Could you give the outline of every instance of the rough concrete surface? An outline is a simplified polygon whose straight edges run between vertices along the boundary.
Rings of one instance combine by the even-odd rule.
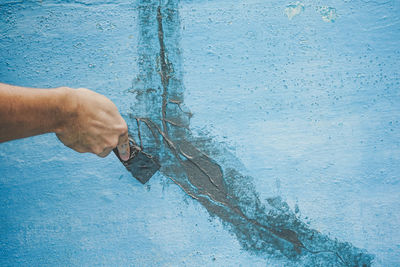
[[[398,1],[335,0],[331,1],[191,1],[187,0],[95,1],[7,1],[0,2],[0,82],[43,88],[62,86],[90,88],[112,99],[128,123],[132,135],[138,142],[139,134],[146,152],[156,157],[161,165],[160,171],[145,185],[137,182],[113,154],[104,159],[88,154],[79,154],[64,147],[53,134],[44,135],[0,144],[0,266],[371,266],[400,266],[400,26]]]

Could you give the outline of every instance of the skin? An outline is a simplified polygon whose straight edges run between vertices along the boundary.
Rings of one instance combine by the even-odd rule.
[[[117,147],[122,160],[127,160],[129,156],[129,145],[127,125],[114,103],[105,96],[84,88],[75,89],[64,87],[49,89],[38,89],[15,86],[0,83],[0,143],[7,141],[41,134],[54,132],[63,144],[80,153],[90,152],[104,158],[111,152],[113,148]]]

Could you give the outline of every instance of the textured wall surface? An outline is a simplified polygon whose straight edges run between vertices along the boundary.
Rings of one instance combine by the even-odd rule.
[[[162,168],[145,186],[134,180],[114,155],[103,159],[87,154],[79,154],[63,146],[53,134],[49,134],[0,144],[0,266],[287,266],[395,266],[400,264],[400,1],[341,0],[292,2],[251,0],[245,1],[150,1],[54,1],[4,1],[0,2],[0,82],[43,88],[62,86],[87,87],[105,95],[114,101],[127,121],[132,135],[137,138],[140,130],[145,150],[159,158]]]

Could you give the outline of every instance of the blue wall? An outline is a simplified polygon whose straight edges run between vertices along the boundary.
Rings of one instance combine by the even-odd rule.
[[[137,131],[135,118],[149,118],[162,128],[163,100],[180,102],[179,107],[171,102],[166,108],[168,120],[183,127],[167,126],[172,142],[182,151],[203,151],[208,157],[195,157],[196,164],[203,164],[213,179],[220,179],[221,190],[217,192],[203,179],[204,174],[192,172],[188,159],[174,154],[161,134],[158,143],[144,133],[145,145],[160,158],[163,168],[144,186],[135,180],[113,155],[103,159],[87,154],[79,154],[65,147],[51,134],[0,144],[0,243],[0,265],[5,266],[129,266],[297,266],[302,265],[329,266],[364,264],[378,266],[400,266],[400,93],[400,30],[398,17],[400,6],[399,1],[310,1],[304,2],[258,1],[140,1],[44,1],[3,1],[0,5],[0,82],[33,87],[87,87],[105,95],[114,101],[127,121],[133,135]],[[303,247],[281,234],[286,230],[292,231]]]

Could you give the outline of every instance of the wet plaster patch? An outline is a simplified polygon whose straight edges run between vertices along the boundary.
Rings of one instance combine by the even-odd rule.
[[[244,249],[261,257],[278,259],[308,266],[370,266],[373,257],[365,251],[355,247],[349,243],[334,240],[312,228],[297,218],[295,213],[290,210],[288,204],[278,197],[270,198],[263,204],[260,199],[252,183],[252,178],[241,171],[241,162],[221,144],[215,142],[207,135],[195,137],[189,129],[191,113],[184,104],[183,94],[184,90],[183,82],[182,61],[179,44],[180,38],[180,23],[178,2],[139,1],[139,22],[140,27],[139,46],[138,76],[134,79],[131,91],[134,97],[130,125],[133,134],[140,137],[147,152],[158,157],[162,166],[161,172],[182,189],[185,193],[198,202],[209,212],[210,216],[219,218],[228,229],[233,232]],[[290,18],[303,8],[301,5],[290,10]]]

